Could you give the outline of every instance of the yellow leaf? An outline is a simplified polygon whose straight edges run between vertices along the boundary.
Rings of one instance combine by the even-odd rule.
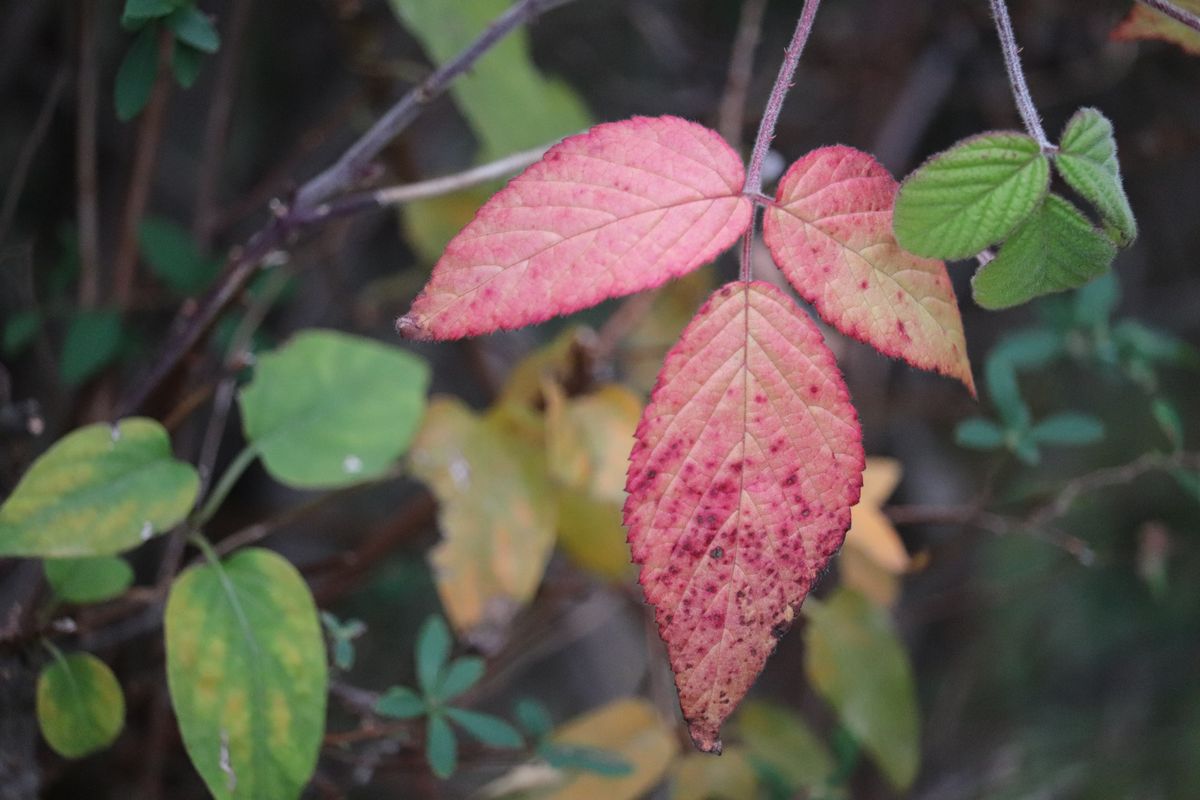
[[[1155,39],[1173,43],[1192,55],[1200,55],[1200,33],[1156,10],[1135,3],[1128,17],[1119,24],[1111,33],[1111,38],[1120,41]],[[1173,0],[1184,9],[1200,15],[1200,0]]]
[[[608,580],[621,581],[636,574],[631,558],[622,521],[620,504],[597,499],[573,489],[559,488],[559,516],[558,531],[559,543],[566,555],[578,566]]]
[[[714,272],[711,266],[705,266],[669,283],[655,292],[649,312],[644,315],[622,341],[623,365],[628,383],[641,391],[647,392],[653,387],[666,353],[679,337],[683,329],[715,287]]]
[[[898,484],[902,474],[900,462],[890,458],[868,457],[863,477],[863,486],[860,501],[852,510],[852,520],[839,561],[839,569],[843,583],[861,591],[880,606],[894,604],[899,588],[898,575],[908,570],[911,560],[899,535],[881,508]]]
[[[619,385],[607,385],[590,394],[567,399],[561,389],[552,385],[546,391],[546,421],[547,455],[552,476],[563,485],[586,491],[596,498],[622,504],[629,455],[635,430],[642,412],[641,400],[629,390]]]
[[[744,748],[735,745],[724,749],[720,757],[694,752],[688,754],[677,760],[673,768],[673,781],[670,800],[745,800],[756,795],[758,784],[757,777]]]

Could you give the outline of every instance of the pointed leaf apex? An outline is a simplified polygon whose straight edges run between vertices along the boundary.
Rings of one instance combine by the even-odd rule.
[[[418,320],[414,315],[410,313],[397,319],[395,326],[396,332],[402,337],[406,339],[420,341],[428,340],[433,338],[427,330],[422,327]]]

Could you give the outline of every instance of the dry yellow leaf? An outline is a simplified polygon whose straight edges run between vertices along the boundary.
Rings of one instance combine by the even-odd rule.
[[[899,589],[898,576],[909,569],[911,560],[897,531],[882,510],[883,505],[895,489],[902,475],[902,466],[896,459],[869,456],[863,476],[863,486],[860,501],[852,510],[852,522],[839,558],[839,569],[843,583],[861,591],[880,606],[894,604]]]

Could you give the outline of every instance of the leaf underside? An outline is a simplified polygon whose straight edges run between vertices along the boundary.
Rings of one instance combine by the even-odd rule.
[[[684,715],[696,746],[705,751],[720,751],[719,727],[747,691],[825,564],[841,543],[850,520],[850,508],[858,499],[864,462],[859,425],[841,375],[817,328],[782,292],[766,283],[727,284],[708,299],[669,354],[637,433],[627,480],[628,497],[624,514],[634,561],[641,566],[640,579],[668,650]]]
[[[585,308],[606,299],[653,287],[698,267],[729,247],[750,223],[751,201],[741,195],[745,175],[739,156],[714,131],[676,117],[665,116],[598,125],[586,133],[565,139],[488,201],[473,220],[448,245],[429,282],[397,327],[402,334],[415,338],[449,339],[520,327]]]
[[[779,184],[775,206],[768,209],[764,219],[764,239],[774,259],[798,293],[814,305],[824,320],[843,333],[870,345],[886,355],[959,379],[975,393],[957,301],[943,262],[916,256],[899,247],[892,232],[892,215],[898,183],[871,155],[842,145],[816,149],[792,165]]]

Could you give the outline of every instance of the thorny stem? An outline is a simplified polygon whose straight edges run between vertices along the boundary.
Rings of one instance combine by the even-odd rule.
[[[1200,16],[1176,5],[1168,0],[1136,0],[1144,5],[1162,13],[1195,30],[1200,32]]]
[[[773,138],[780,113],[800,58],[812,30],[814,20],[821,0],[805,0],[790,43],[786,49],[785,54],[762,117],[754,145],[743,191],[752,196],[762,196],[762,168]],[[753,275],[750,258],[753,230],[753,223],[743,237],[740,277],[742,281],[749,281]]]
[[[1001,45],[1007,72],[1018,110],[1028,133],[1036,140],[1043,153],[1050,152],[1055,149],[1045,133],[1028,87],[1020,62],[1019,50],[1014,35],[1005,0],[989,0]]]

